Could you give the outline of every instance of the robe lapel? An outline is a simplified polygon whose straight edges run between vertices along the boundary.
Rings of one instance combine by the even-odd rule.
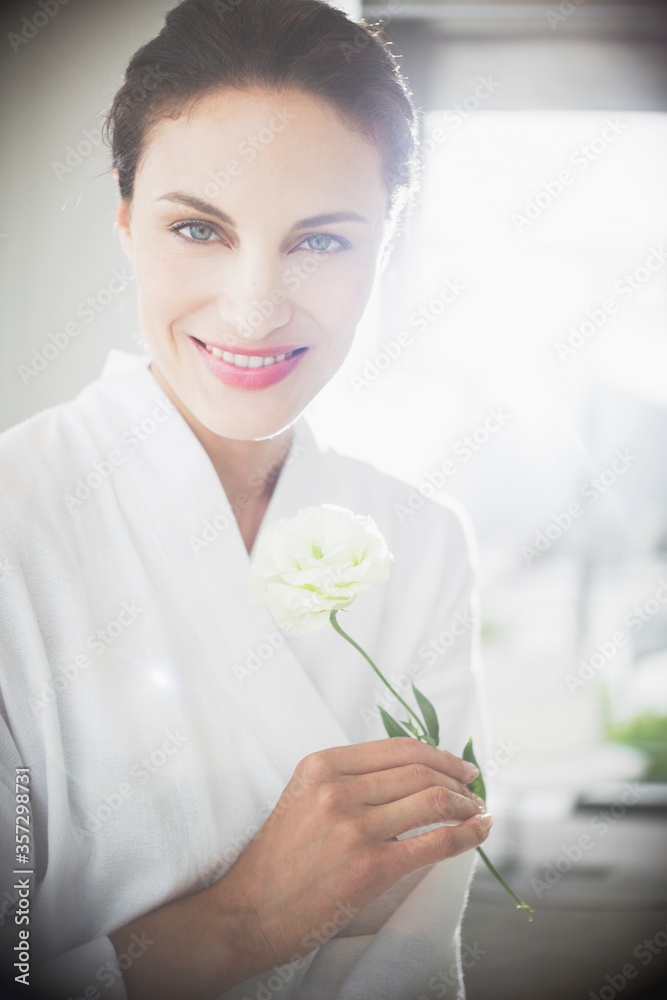
[[[284,787],[299,760],[312,751],[338,745],[349,745],[350,741],[290,647],[290,639],[279,630],[267,608],[249,604],[244,593],[251,562],[228,499],[205,450],[180,414],[175,409],[160,431],[126,471],[138,507],[143,508],[145,525],[169,566],[182,603],[183,615],[203,650],[209,677],[219,691],[222,686],[230,705],[230,717],[254,735],[276,767]],[[310,503],[308,484],[313,482],[320,453],[312,433],[301,417],[295,425],[291,456],[281,470],[263,522],[263,526]],[[147,366],[141,379],[142,393],[135,403],[139,412],[163,392]]]

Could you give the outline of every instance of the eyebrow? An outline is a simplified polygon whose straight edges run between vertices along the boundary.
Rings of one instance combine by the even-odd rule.
[[[225,224],[235,227],[234,221],[225,213],[221,211],[211,204],[195,196],[182,192],[174,191],[159,197],[158,201],[164,200],[188,206],[205,214],[211,215]],[[324,213],[299,220],[291,227],[290,232],[295,232],[299,230],[339,222],[352,221],[370,225],[369,220],[358,213],[353,211],[338,211],[334,212]]]

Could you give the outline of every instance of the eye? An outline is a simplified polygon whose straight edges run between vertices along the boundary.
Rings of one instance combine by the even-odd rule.
[[[177,223],[169,227],[170,231],[177,234],[182,238],[189,242],[209,243],[218,241],[210,238],[217,236],[212,226],[199,220],[190,220]],[[184,235],[182,234],[189,231],[190,235]]]
[[[350,244],[341,238],[327,233],[317,233],[305,237],[302,242],[295,249],[303,248],[315,252],[331,253],[350,248]]]

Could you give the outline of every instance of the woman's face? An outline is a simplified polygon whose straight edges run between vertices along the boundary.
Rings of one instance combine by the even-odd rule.
[[[131,205],[121,201],[117,219],[123,245],[136,270],[142,328],[150,348],[157,377],[203,425],[218,435],[245,440],[272,436],[289,426],[343,363],[370,293],[387,228],[387,193],[378,149],[347,127],[330,106],[303,92],[274,93],[255,89],[216,91],[199,100],[188,116],[159,120],[137,170]]]

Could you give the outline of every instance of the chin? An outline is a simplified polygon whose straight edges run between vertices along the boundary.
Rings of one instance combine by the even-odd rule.
[[[208,409],[200,410],[196,408],[192,412],[196,419],[211,432],[219,436],[234,440],[243,440],[247,441],[268,439],[277,436],[291,426],[298,418],[301,412],[282,414],[274,414],[270,416],[248,413],[245,418],[237,415],[232,419],[218,411]]]

